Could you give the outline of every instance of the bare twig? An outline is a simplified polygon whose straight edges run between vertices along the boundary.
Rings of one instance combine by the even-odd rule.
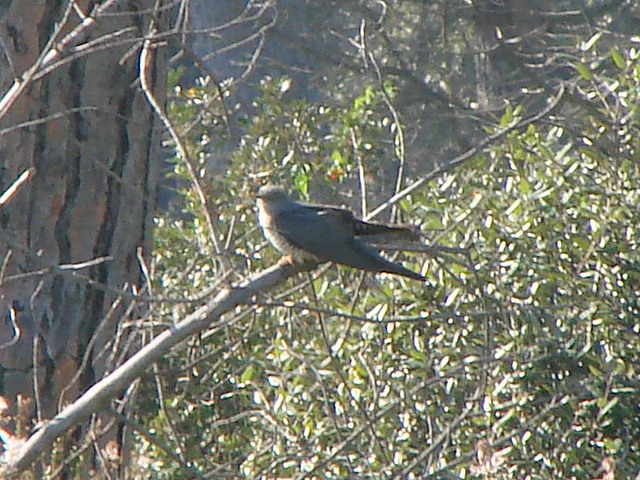
[[[151,63],[151,39],[155,33],[154,26],[152,25],[149,32],[148,38],[145,39],[140,55],[139,62],[140,80],[142,89],[149,103],[164,125],[167,129],[176,147],[180,156],[185,163],[195,190],[202,207],[202,211],[205,217],[211,241],[217,255],[221,255],[221,248],[219,244],[217,230],[208,206],[207,196],[199,176],[197,167],[188,152],[174,125],[166,114],[162,106],[155,96],[148,73]]]
[[[87,390],[81,397],[67,407],[33,434],[24,444],[21,449],[10,456],[10,460],[0,471],[0,478],[6,478],[27,468],[43,452],[50,449],[56,438],[91,415],[103,409],[104,405],[135,379],[142,375],[150,365],[159,360],[175,346],[190,336],[206,329],[223,329],[227,322],[221,319],[222,315],[247,302],[255,295],[278,286],[298,271],[295,267],[289,264],[276,264],[237,286],[224,289],[211,301],[198,309],[173,327],[164,331],[110,374]]]
[[[54,113],[43,117],[22,122],[17,123],[6,128],[0,129],[0,136],[6,135],[17,130],[28,128],[52,121],[56,119],[61,118],[78,113],[89,111],[95,111],[99,108],[91,106],[84,106],[82,107],[70,108],[63,111]]]
[[[374,53],[367,49],[365,24],[363,20],[361,28],[362,45],[369,62],[373,66],[383,99],[393,119],[393,124],[395,128],[394,153],[398,161],[398,166],[396,182],[394,190],[394,194],[398,194],[401,190],[404,182],[406,161],[406,153],[404,135],[404,131],[400,116],[388,92],[377,60]],[[392,221],[396,219],[397,213],[394,206],[391,216]]]
[[[23,91],[32,81],[34,76],[44,69],[48,67],[61,57],[64,52],[83,41],[88,33],[88,29],[95,24],[98,18],[120,2],[122,0],[108,0],[100,6],[97,6],[91,14],[83,18],[81,22],[60,40],[56,41],[58,37],[66,26],[67,20],[73,8],[75,2],[69,2],[62,19],[58,24],[56,30],[51,37],[47,45],[43,50],[40,56],[32,66],[18,78],[4,95],[0,99],[0,119],[5,116]]]
[[[34,167],[31,167],[23,172],[14,183],[7,188],[0,196],[0,208],[10,201],[10,200],[17,192],[33,175],[36,171]]]
[[[558,104],[564,95],[565,89],[563,84],[561,84],[556,95],[549,103],[546,107],[536,114],[520,121],[515,121],[510,125],[485,138],[472,148],[463,153],[444,165],[433,170],[429,173],[410,184],[390,198],[367,215],[365,221],[374,217],[427,182],[453,169],[468,160],[488,145],[514,130],[528,125],[534,123],[549,114]]]
[[[21,336],[21,330],[16,320],[17,317],[16,310],[13,306],[11,306],[8,313],[7,317],[11,324],[13,331],[13,337],[8,341],[0,345],[0,351],[1,351],[15,344],[20,340]]]
[[[359,149],[359,145],[354,126],[349,129],[351,138],[353,153],[357,160],[358,170],[358,176],[360,188],[361,206],[361,215],[366,216],[368,208],[367,203],[366,173],[364,163]]]

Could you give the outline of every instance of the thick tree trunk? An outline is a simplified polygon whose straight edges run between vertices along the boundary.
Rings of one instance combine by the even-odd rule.
[[[153,17],[154,1],[116,2],[109,16],[100,16],[87,30],[87,42],[109,33],[127,31],[111,40],[132,40],[73,59],[29,85],[0,122],[0,194],[26,169],[35,167],[35,174],[0,211],[0,309],[4,321],[0,322],[0,394],[13,406],[19,395],[33,400],[31,412],[38,421],[50,418],[62,404],[72,401],[116,362],[130,339],[121,321],[132,315],[131,301],[120,292],[135,292],[144,282],[140,262],[146,261],[151,248],[152,218],[155,206],[161,128],[143,92],[139,78],[140,47]],[[35,63],[62,20],[67,1],[28,2],[12,1],[0,10],[1,53],[0,58],[0,92],[5,93],[15,80]],[[165,88],[165,60],[155,49],[147,72],[153,92],[162,104]],[[75,9],[62,28],[62,36],[80,23]],[[97,3],[86,0],[74,2],[88,15]],[[28,124],[8,133],[3,129],[46,118],[44,122]],[[100,259],[89,266],[60,267]],[[65,58],[71,52],[62,50],[59,58]]]

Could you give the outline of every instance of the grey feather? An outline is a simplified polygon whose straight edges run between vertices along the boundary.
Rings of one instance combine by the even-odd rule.
[[[365,222],[356,218],[349,210],[334,207],[299,203],[291,200],[281,187],[269,185],[261,188],[258,193],[259,222],[266,236],[276,248],[284,254],[296,257],[303,261],[311,259],[319,263],[331,261],[340,264],[368,271],[393,273],[418,280],[426,280],[423,276],[384,258],[373,248],[356,237],[413,230],[404,226],[394,226]]]

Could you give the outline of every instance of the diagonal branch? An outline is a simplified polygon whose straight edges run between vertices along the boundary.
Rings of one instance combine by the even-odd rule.
[[[255,275],[237,286],[224,289],[214,298],[171,328],[164,331],[112,372],[90,388],[79,398],[68,406],[29,437],[17,452],[4,452],[8,461],[0,470],[0,478],[9,478],[29,467],[41,453],[50,449],[56,438],[91,415],[103,409],[106,403],[115,397],[134,380],[142,375],[152,364],[160,359],[176,345],[190,336],[206,329],[221,329],[227,324],[221,317],[239,305],[246,303],[256,294],[274,288],[299,271],[295,266],[281,262]]]
[[[96,6],[90,15],[84,17],[80,23],[62,38],[56,42],[65,27],[73,6],[75,2],[69,2],[62,19],[58,24],[56,30],[52,35],[47,46],[44,49],[35,63],[17,79],[5,94],[0,97],[0,119],[4,117],[14,103],[27,86],[30,85],[33,78],[37,73],[49,66],[63,55],[69,49],[86,39],[89,33],[90,27],[94,25],[99,17],[100,17],[123,0],[108,0],[101,5]]]
[[[548,115],[560,102],[565,92],[565,86],[561,84],[556,95],[549,101],[547,106],[533,116],[514,122],[506,127],[488,136],[467,151],[454,158],[447,163],[440,167],[436,168],[426,175],[413,182],[398,192],[367,215],[363,220],[368,220],[374,217],[425,183],[451,170],[465,162],[481,151],[487,146],[511,132],[515,130],[536,122]]]

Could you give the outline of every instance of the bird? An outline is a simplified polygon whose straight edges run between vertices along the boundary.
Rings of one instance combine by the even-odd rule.
[[[260,187],[257,193],[258,223],[268,241],[284,255],[284,261],[311,269],[321,263],[330,262],[372,272],[383,272],[397,275],[425,282],[425,277],[385,258],[375,249],[364,241],[362,237],[371,238],[377,235],[393,233],[416,237],[415,227],[367,222],[357,218],[350,210],[337,207],[302,203],[292,200],[282,186],[268,184]]]

